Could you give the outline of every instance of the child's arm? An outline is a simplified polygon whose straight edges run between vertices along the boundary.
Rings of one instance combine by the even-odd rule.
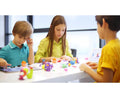
[[[51,62],[51,59],[53,59],[53,57],[44,57],[40,58],[39,62],[41,63],[43,59],[47,62]]]
[[[112,82],[113,76],[113,71],[111,69],[103,68],[103,73],[105,74],[101,75],[97,73],[93,71],[95,70],[93,70],[90,68],[85,64],[81,64],[80,66],[80,70],[84,71],[90,75],[96,82]]]
[[[30,65],[34,63],[34,56],[33,45],[33,41],[30,37],[27,41],[27,44],[29,48],[29,55],[28,60],[28,64],[30,64]]]
[[[90,66],[92,69],[96,69],[98,66],[99,65],[95,62],[87,62],[86,64]]]
[[[43,59],[47,62],[50,62],[54,59],[52,58],[56,58],[57,61],[62,60],[61,58],[51,57],[44,57],[40,58],[39,62],[41,63]]]
[[[11,66],[11,64],[8,64],[7,61],[1,58],[0,59],[0,66],[3,67],[7,68],[7,66]]]
[[[69,61],[73,59],[72,58],[68,56],[64,55],[65,56],[60,57],[60,59]]]

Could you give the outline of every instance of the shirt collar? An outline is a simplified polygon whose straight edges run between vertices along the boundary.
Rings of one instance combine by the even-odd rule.
[[[19,47],[15,45],[11,40],[9,44],[7,44],[11,47],[9,48],[17,48],[15,47],[19,48]],[[27,45],[23,44],[21,44],[24,46],[21,48],[25,47],[26,49]]]
[[[59,39],[61,40],[57,43],[54,39],[54,42],[52,43],[57,44],[61,44],[62,43],[62,39]]]

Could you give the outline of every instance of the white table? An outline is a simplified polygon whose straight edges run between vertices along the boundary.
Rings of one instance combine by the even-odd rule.
[[[79,66],[80,64],[75,65],[77,66],[76,68],[72,67],[68,67],[68,71],[66,71],[62,68],[59,67],[61,66],[54,66],[54,68],[49,72],[42,70],[36,70],[33,72],[33,76],[32,79],[27,79],[27,78],[24,80],[20,80],[18,79],[19,77],[20,72],[16,72],[8,73],[0,71],[0,82],[6,82],[11,83],[9,82],[13,82],[17,83],[16,82],[24,83],[28,82],[26,83],[37,82],[43,82],[41,83],[49,82],[47,83],[52,82],[59,82],[59,83],[63,82],[67,82],[76,80],[80,80],[80,81],[82,80],[84,82],[82,79],[87,79],[88,77],[88,83],[90,78],[91,79],[89,75],[82,71],[80,71]]]

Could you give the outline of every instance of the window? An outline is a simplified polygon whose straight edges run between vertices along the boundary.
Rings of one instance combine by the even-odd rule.
[[[63,15],[65,18],[67,25],[67,39],[69,43],[70,48],[78,50],[77,51],[77,57],[85,55],[88,55],[93,49],[98,48],[99,48],[99,38],[96,30],[97,26],[95,19],[95,16],[93,15],[79,15],[81,16],[75,15],[77,16],[73,15]],[[33,18],[33,27],[39,31],[44,28],[49,28],[52,20],[54,16],[52,15],[34,15]],[[41,39],[45,37],[48,31],[45,29],[44,35],[42,31],[42,33],[38,32],[36,32],[41,34],[34,34],[33,37],[34,35],[33,39],[35,44],[34,47],[34,51],[37,51],[38,46],[41,40]]]
[[[81,16],[77,15],[76,16],[74,15],[68,15],[70,16],[67,15],[65,16],[64,16],[66,20],[67,25],[67,29],[70,30],[75,30],[86,29],[90,29],[97,28],[97,25],[95,20],[95,16],[93,15],[79,15]]]
[[[79,15],[81,16],[75,15],[77,16],[73,15],[63,15],[66,21],[67,25],[67,30],[70,30],[83,29],[97,28],[96,21],[95,20],[95,16],[93,15]],[[33,18],[33,27],[36,28],[49,28],[52,20],[55,15],[54,16],[52,15],[34,15]]]
[[[67,25],[67,38],[69,45],[70,48],[78,50],[77,51],[77,57],[80,57],[84,55],[89,55],[89,54],[93,49],[98,48],[99,48],[99,39],[96,28],[97,28],[97,25],[95,20],[95,16],[93,15],[63,15],[65,18]],[[41,40],[46,37],[47,34],[52,20],[55,15],[35,15],[31,16],[31,21],[29,22],[33,25],[34,31],[34,32],[32,36],[33,40],[33,46],[34,52],[36,52],[38,48],[38,44],[39,45]],[[8,37],[9,35],[9,40],[7,41],[13,40],[12,30],[14,25],[16,21],[21,20],[28,20],[28,16],[26,15],[13,15],[15,16],[10,15],[8,21],[9,19],[9,28],[8,33],[9,31]]]
[[[33,39],[33,47],[35,53],[38,49],[38,45],[39,46],[41,40],[46,37],[47,33],[48,32],[43,32],[45,33],[34,33],[32,37]]]
[[[72,49],[77,49],[77,57],[87,56],[90,55],[91,51],[94,49],[99,48],[99,37],[97,33],[97,31],[79,31],[77,32],[68,32],[67,34],[67,38],[69,43],[69,47]]]
[[[8,22],[7,20],[8,26],[8,28],[6,29],[8,29],[6,33],[9,33],[7,34],[8,38],[8,42],[10,42],[10,41],[14,39],[12,38],[14,38],[12,34],[12,30],[17,20],[18,21],[27,21],[27,16],[25,15],[11,15],[9,16],[8,17]]]
[[[34,15],[33,18],[33,27],[36,28],[49,28],[52,20],[54,16],[52,15]]]
[[[17,20],[18,21],[27,21],[27,16],[25,15],[13,15],[15,16],[11,15],[9,17],[9,33],[13,33],[12,32],[13,27]]]

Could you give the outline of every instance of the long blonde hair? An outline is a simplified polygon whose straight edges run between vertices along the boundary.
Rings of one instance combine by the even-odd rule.
[[[53,19],[50,26],[49,31],[46,37],[49,37],[49,43],[48,50],[49,54],[48,54],[51,58],[52,54],[53,46],[54,37],[54,33],[56,32],[54,32],[55,26],[59,25],[60,24],[64,24],[66,26],[64,34],[62,37],[62,47],[63,55],[65,55],[66,47],[66,33],[67,27],[66,22],[63,16],[59,15],[56,15]]]

